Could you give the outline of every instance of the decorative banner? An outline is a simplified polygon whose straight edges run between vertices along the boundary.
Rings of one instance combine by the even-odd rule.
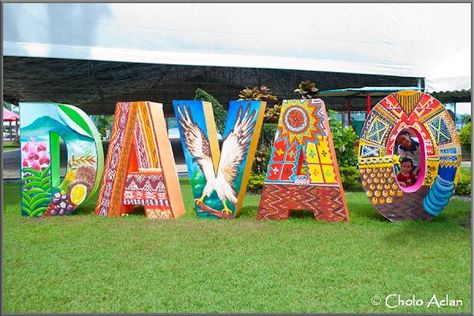
[[[242,204],[263,121],[265,108],[265,102],[257,101],[231,101],[230,104],[224,133],[221,154],[219,150],[218,138],[211,103],[200,101],[173,101],[184,153],[191,182],[196,212],[199,217],[224,218],[234,218],[238,213]]]
[[[20,122],[21,160],[21,208],[23,216],[62,216],[72,213],[77,207],[85,202],[97,190],[103,170],[103,150],[100,135],[92,121],[82,110],[70,105],[51,103],[20,103],[21,118]],[[60,138],[64,141],[67,151],[67,171],[63,181],[61,183],[60,170]]]
[[[363,186],[371,202],[382,215],[392,221],[423,218],[430,220],[439,214],[448,202],[454,191],[456,179],[461,160],[461,151],[459,139],[453,122],[449,114],[439,101],[427,94],[413,91],[402,91],[388,96],[379,102],[373,109],[366,120],[361,134],[359,150],[359,169]],[[413,172],[409,170],[405,175],[395,175],[399,168],[400,155],[409,157],[400,163],[417,167]],[[407,141],[409,149],[404,147]],[[407,135],[407,131],[412,135]]]
[[[282,106],[280,117],[260,203],[257,219],[287,219],[291,210],[312,210],[316,220],[337,221],[348,221],[349,217],[348,210],[341,181],[324,102],[319,99],[311,99],[307,100],[284,100]]]
[[[168,138],[166,124],[163,112],[163,105],[159,103],[143,102],[120,102],[117,103],[104,174],[96,209],[98,215],[117,217],[132,211],[135,205],[143,205],[148,218],[166,219],[177,218],[185,212],[171,146]]]

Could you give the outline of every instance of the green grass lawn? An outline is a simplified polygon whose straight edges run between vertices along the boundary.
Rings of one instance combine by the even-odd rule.
[[[14,150],[20,149],[19,148],[19,143],[17,142],[3,142],[3,152]]]
[[[93,215],[94,204],[85,205],[73,215],[62,218],[32,219],[19,217],[19,184],[6,184],[4,188],[3,245],[3,312],[268,312],[307,312],[334,313],[379,312],[468,313],[471,309],[471,260],[470,199],[454,197],[441,215],[431,222],[411,222],[391,223],[376,213],[364,193],[346,193],[351,218],[349,223],[315,222],[307,211],[284,222],[255,220],[260,196],[248,194],[238,219],[226,221],[198,219],[192,210],[192,196],[189,180],[181,180],[187,213],[175,221],[152,221],[139,214],[118,218],[106,218]],[[461,307],[402,307],[390,309],[383,305],[375,306],[370,301],[375,296],[384,297],[389,294],[400,294],[404,300],[414,295],[426,303],[435,293],[441,300],[447,293],[451,299],[463,300]]]

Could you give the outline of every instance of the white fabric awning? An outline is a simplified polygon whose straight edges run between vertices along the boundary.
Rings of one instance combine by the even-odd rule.
[[[5,3],[4,8],[4,56],[44,57],[171,64],[249,67],[291,69],[421,77],[426,79],[426,87],[430,91],[469,89],[471,84],[471,3],[347,4],[309,3],[289,4],[261,3],[255,4],[217,3],[199,4],[195,3],[105,4],[65,4]]]

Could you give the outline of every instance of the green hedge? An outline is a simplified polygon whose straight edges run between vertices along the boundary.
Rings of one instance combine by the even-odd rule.
[[[459,180],[456,186],[454,194],[458,195],[470,195],[471,193],[471,168],[461,168],[461,175]]]

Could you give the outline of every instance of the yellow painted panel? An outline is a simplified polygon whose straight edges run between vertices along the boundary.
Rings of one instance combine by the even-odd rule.
[[[329,148],[328,140],[326,136],[318,136],[319,144],[317,147],[319,155],[320,163],[325,164],[332,164],[332,161],[331,152]]]
[[[322,171],[324,175],[325,181],[325,183],[337,183],[336,176],[334,171],[334,167],[331,165],[322,165]]]
[[[308,170],[310,175],[310,179],[311,183],[324,183],[323,172],[322,174],[321,166],[318,164],[308,164]]]
[[[316,147],[317,146],[313,143],[308,143],[306,149],[306,159],[307,163],[318,163],[319,161],[318,155]]]

